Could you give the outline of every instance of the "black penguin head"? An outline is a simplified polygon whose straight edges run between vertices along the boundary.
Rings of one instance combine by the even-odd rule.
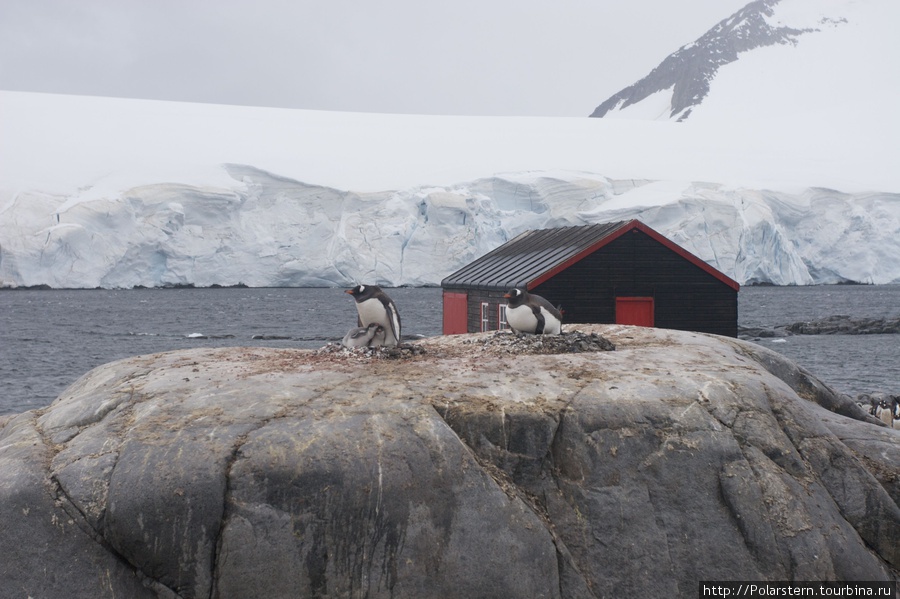
[[[345,293],[352,295],[356,300],[358,302],[363,301],[372,297],[381,290],[379,287],[374,285],[367,285],[361,284],[351,289],[345,290]]]
[[[508,291],[504,296],[507,300],[507,305],[514,307],[522,304],[526,299],[527,292],[523,290],[517,288],[513,288]]]

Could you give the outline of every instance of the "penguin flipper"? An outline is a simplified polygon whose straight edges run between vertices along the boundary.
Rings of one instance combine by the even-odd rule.
[[[385,295],[379,298],[379,299],[383,305],[388,322],[390,331],[398,345],[400,344],[401,326],[400,316],[395,303]]]
[[[543,334],[545,325],[545,319],[541,311],[540,307],[533,307],[532,311],[537,321],[537,324],[535,330],[535,334]]]

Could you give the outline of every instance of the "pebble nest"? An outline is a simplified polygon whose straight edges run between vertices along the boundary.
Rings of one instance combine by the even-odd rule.
[[[453,355],[459,357],[467,355],[475,356],[487,354],[501,355],[560,354],[611,351],[616,349],[612,342],[596,333],[585,333],[577,331],[567,332],[557,335],[538,335],[498,331],[486,336],[479,336],[463,340],[455,346],[444,343],[430,344],[427,339],[411,343],[403,343],[396,347],[358,348],[347,348],[339,343],[329,343],[313,353],[317,356],[333,359],[346,359],[358,361],[383,360],[399,360],[410,359],[430,354],[436,357]]]
[[[521,333],[497,332],[487,337],[467,340],[463,343],[479,346],[481,350],[513,354],[555,354],[614,351],[616,347],[612,342],[596,333],[585,333],[577,331],[573,331],[555,335],[537,335]]]
[[[370,359],[399,359],[410,358],[427,353],[426,348],[420,344],[403,343],[395,347],[370,347],[348,348],[339,343],[329,343],[320,349],[315,351],[315,355],[338,356],[365,360]]]

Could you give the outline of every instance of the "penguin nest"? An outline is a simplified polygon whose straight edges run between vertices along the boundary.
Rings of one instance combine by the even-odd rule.
[[[315,351],[315,355],[328,355],[337,357],[354,358],[361,361],[366,361],[374,359],[402,359],[425,354],[426,352],[425,348],[419,345],[406,343],[402,343],[396,347],[372,347],[348,348],[339,343],[329,343],[320,349]]]
[[[565,332],[558,335],[538,335],[498,331],[487,335],[483,334],[459,341],[453,341],[455,336],[434,338],[438,343],[431,343],[426,339],[413,343],[403,343],[396,347],[360,348],[347,348],[338,343],[331,343],[313,352],[317,358],[333,362],[369,362],[375,360],[407,360],[427,355],[439,358],[492,355],[510,355],[561,354],[612,351],[616,349],[612,342],[596,333],[586,333],[578,331]]]
[[[558,354],[609,351],[615,351],[615,345],[607,339],[595,333],[585,333],[577,331],[573,331],[555,335],[537,335],[521,333],[497,332],[489,336],[482,338],[467,340],[463,343],[479,345],[482,351],[489,351],[493,353],[526,354]]]

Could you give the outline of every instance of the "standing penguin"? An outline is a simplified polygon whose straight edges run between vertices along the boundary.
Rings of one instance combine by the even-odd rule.
[[[351,329],[344,337],[341,343],[344,347],[350,348],[367,347],[380,347],[384,345],[385,335],[385,330],[382,325],[373,322],[366,327],[360,327]]]
[[[401,332],[401,323],[399,313],[392,299],[376,285],[359,285],[351,289],[344,291],[354,297],[361,325],[365,327],[372,323],[380,324],[384,329],[385,334],[384,345],[391,348],[399,344]]]
[[[559,310],[543,297],[530,293],[522,289],[514,288],[503,296],[507,299],[506,320],[511,329],[516,333],[521,332],[537,334],[561,334],[561,326],[562,316]]]

